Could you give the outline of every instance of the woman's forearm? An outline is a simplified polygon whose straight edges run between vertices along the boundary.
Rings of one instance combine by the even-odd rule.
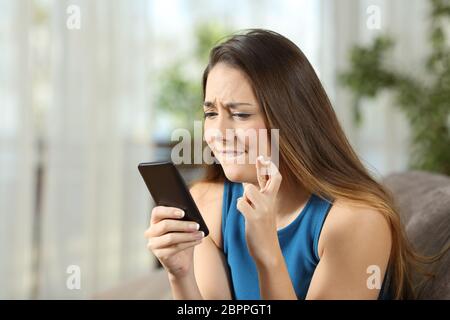
[[[194,272],[190,272],[188,275],[181,277],[177,277],[170,274],[168,276],[173,298],[175,300],[203,300],[203,298],[198,287],[195,277]]]
[[[266,300],[298,300],[288,272],[288,271],[281,251],[276,253],[271,261],[257,264],[261,299]]]

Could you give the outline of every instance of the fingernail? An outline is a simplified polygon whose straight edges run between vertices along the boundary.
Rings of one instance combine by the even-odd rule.
[[[184,213],[185,214],[183,210],[178,210],[177,212],[177,216],[181,218],[184,217]]]
[[[199,228],[199,224],[197,223],[193,223],[189,225],[189,229],[194,230],[198,230]]]
[[[201,231],[199,232],[194,236],[199,239],[200,239],[204,237],[204,233],[205,232]]]

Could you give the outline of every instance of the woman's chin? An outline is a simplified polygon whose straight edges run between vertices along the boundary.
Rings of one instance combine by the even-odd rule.
[[[253,169],[255,171],[254,166],[242,165],[222,165],[224,173],[228,180],[239,183],[245,182],[249,182],[253,181],[254,174]]]

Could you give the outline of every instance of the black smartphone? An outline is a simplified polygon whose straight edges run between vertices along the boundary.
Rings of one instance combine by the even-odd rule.
[[[153,199],[158,206],[166,206],[179,208],[185,211],[185,216],[180,220],[185,220],[197,222],[200,226],[199,230],[204,232],[205,238],[210,233],[197,207],[184,180],[174,164],[170,161],[165,162],[153,162],[141,163],[138,165],[138,169]]]

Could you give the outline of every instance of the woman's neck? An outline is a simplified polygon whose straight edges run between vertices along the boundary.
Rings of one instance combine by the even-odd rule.
[[[296,215],[306,204],[310,196],[310,194],[303,185],[291,179],[283,179],[276,197],[275,202],[275,209],[277,216],[280,220],[287,218],[292,215]]]

